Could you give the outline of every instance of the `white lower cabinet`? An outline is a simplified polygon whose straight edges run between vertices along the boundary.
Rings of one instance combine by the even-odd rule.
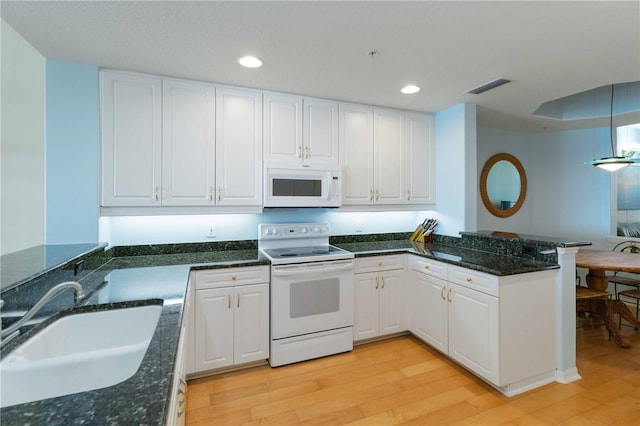
[[[362,340],[394,333],[406,330],[404,326],[403,312],[403,302],[404,255],[392,255],[357,259],[354,278],[354,341]]]
[[[439,262],[409,254],[409,281],[407,299],[409,306],[409,329],[416,336],[499,388],[504,394],[513,395],[555,380],[555,343],[554,324],[555,320],[554,271],[543,271],[499,277]]]
[[[194,363],[193,374],[209,370],[266,359],[269,357],[269,267],[248,267],[213,270],[194,271],[196,288],[195,294],[194,341]]]

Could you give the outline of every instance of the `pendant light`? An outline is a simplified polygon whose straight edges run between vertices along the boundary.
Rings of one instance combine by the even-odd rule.
[[[591,161],[585,162],[585,164],[590,164],[599,168],[612,172],[616,171],[632,163],[640,162],[640,159],[634,158],[630,158],[619,156],[615,156],[615,152],[613,142],[613,111],[614,89],[614,83],[611,86],[610,115],[610,137],[611,157],[604,157],[598,160],[595,159]]]

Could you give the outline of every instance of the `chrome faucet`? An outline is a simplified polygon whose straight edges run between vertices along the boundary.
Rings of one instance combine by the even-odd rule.
[[[7,340],[18,334],[20,328],[28,321],[52,298],[61,291],[67,288],[72,288],[74,291],[74,302],[77,302],[86,295],[82,287],[78,282],[70,281],[69,281],[58,284],[53,287],[20,319],[5,329],[1,331],[0,336],[3,340],[8,336]]]

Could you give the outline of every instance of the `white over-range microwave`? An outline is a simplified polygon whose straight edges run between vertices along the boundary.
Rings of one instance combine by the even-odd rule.
[[[341,186],[342,173],[339,166],[316,165],[305,165],[300,163],[278,162],[264,161],[264,207],[338,207],[342,205]]]

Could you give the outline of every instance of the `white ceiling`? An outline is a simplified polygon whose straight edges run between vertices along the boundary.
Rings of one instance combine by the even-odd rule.
[[[293,2],[132,1],[40,2],[3,0],[0,4],[2,18],[48,59],[91,64],[103,67],[264,89],[338,100],[432,112],[439,111],[465,101],[478,104],[478,120],[481,125],[528,130],[563,127],[554,120],[532,117],[532,112],[543,102],[609,84],[640,80],[640,1],[533,1],[423,1],[353,2],[337,1]],[[464,92],[499,77],[510,78],[513,82],[477,96]],[[240,68],[235,59],[249,53],[264,59],[264,67],[255,70]],[[400,88],[409,82],[423,89],[416,95],[401,95]],[[370,51],[378,52],[372,59]]]

